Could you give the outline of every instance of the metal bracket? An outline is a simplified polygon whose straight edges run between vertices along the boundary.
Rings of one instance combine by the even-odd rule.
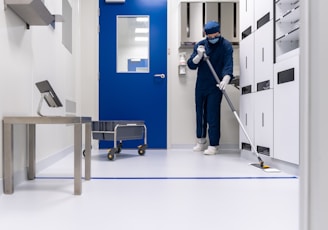
[[[57,14],[53,15],[55,19],[55,22],[64,22],[64,17],[61,15],[55,15]]]

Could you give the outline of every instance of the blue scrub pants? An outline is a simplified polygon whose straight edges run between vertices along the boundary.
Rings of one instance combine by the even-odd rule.
[[[216,88],[209,92],[207,91],[196,90],[195,96],[196,112],[196,132],[197,138],[206,138],[207,130],[207,124],[208,126],[208,131],[209,141],[211,146],[218,146],[220,141],[220,125],[221,111],[222,93],[220,89]]]

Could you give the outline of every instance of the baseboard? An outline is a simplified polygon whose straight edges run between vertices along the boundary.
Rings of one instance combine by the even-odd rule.
[[[169,147],[167,148],[170,149],[192,149],[193,147],[193,145],[189,144],[173,144]]]
[[[219,147],[220,150],[229,151],[239,151],[239,145],[237,144],[221,144]],[[170,146],[169,149],[192,149],[194,146],[194,144],[174,144]]]
[[[222,144],[219,146],[219,150],[230,151],[236,152],[234,151],[240,152],[239,147],[239,145],[237,144]]]
[[[56,162],[62,159],[68,155],[69,154],[73,154],[74,152],[74,148],[75,147],[71,146],[69,147],[68,147],[59,152],[57,152],[37,162],[36,163],[36,174],[43,170],[52,165]]]

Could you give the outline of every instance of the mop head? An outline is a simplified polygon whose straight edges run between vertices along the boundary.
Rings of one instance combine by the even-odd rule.
[[[259,164],[261,163],[251,163],[250,165],[254,166],[255,167],[263,169],[267,169],[271,167],[267,165],[262,164],[264,165]]]
[[[271,166],[265,165],[263,163],[263,167],[260,163],[253,163],[249,164],[255,167],[259,168],[266,172],[280,172],[280,170],[273,168],[269,167]]]

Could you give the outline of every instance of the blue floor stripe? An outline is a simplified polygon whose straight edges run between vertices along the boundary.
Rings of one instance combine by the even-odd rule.
[[[248,176],[244,177],[91,177],[91,179],[98,180],[241,180],[262,179],[296,179],[299,177],[293,176],[281,176],[271,177],[273,176],[267,177],[255,177]],[[36,177],[36,179],[74,179],[74,177]]]

